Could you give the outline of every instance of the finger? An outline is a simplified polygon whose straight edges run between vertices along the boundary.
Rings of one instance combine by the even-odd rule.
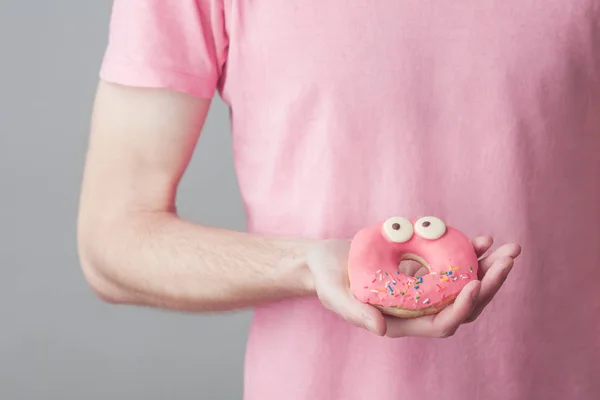
[[[413,336],[420,337],[435,337],[433,330],[433,316],[426,316],[410,319],[398,318],[391,316],[385,316],[387,327],[386,336],[394,338]]]
[[[515,243],[509,243],[503,245],[497,249],[489,255],[481,260],[479,264],[479,271],[484,275],[490,269],[494,262],[500,259],[508,257],[513,259],[519,256],[521,252],[521,246]]]
[[[403,273],[408,276],[413,276],[417,277],[425,275],[429,272],[421,263],[411,260],[404,260],[399,263],[398,269]]]
[[[481,289],[481,282],[476,280],[470,282],[463,288],[454,302],[435,316],[433,323],[436,331],[442,336],[439,337],[448,337],[454,334],[458,328],[472,313],[477,304]]]
[[[498,292],[504,283],[514,264],[514,260],[510,257],[507,257],[496,260],[485,275],[481,282],[481,288],[476,306],[471,315],[467,318],[466,322],[472,322],[477,318]]]
[[[386,335],[386,322],[381,312],[376,307],[359,301],[351,292],[347,287],[331,286],[327,288],[326,294],[321,297],[321,301],[325,307],[336,313],[348,322],[356,326],[362,327],[380,336]]]
[[[474,308],[480,287],[480,281],[473,281],[465,286],[454,302],[435,316],[428,316],[411,319],[387,318],[387,331],[386,336],[393,337],[403,337],[410,336],[439,338],[448,337],[454,334],[463,321],[471,314]]]
[[[485,254],[493,244],[493,239],[489,236],[481,236],[473,239],[471,242],[475,250],[477,257],[480,257]]]

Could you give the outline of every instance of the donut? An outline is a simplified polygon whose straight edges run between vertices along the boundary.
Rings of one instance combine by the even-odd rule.
[[[472,244],[465,234],[455,228],[448,226],[438,217],[427,216],[412,220],[402,217],[395,216],[362,229],[355,234],[350,243],[348,269],[351,292],[358,300],[376,307],[386,314],[402,318],[414,318],[422,316],[436,314],[453,302],[463,287],[471,281],[477,279],[478,259]],[[400,270],[400,263],[405,260],[414,260],[426,269],[427,273],[421,276],[410,276]]]

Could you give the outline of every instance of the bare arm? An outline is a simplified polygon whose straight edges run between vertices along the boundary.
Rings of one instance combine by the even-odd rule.
[[[188,311],[217,311],[248,307],[265,301],[314,294],[313,283],[306,262],[307,249],[312,243],[301,239],[265,237],[198,225],[181,219],[176,213],[175,198],[179,182],[188,164],[205,120],[210,101],[165,91],[122,87],[100,82],[95,105],[81,196],[78,227],[78,244],[83,271],[93,290],[105,301]]]
[[[79,250],[84,273],[94,291],[106,301],[188,311],[218,311],[249,307],[263,302],[291,297],[316,295],[324,306],[354,325],[365,327],[378,335],[399,336],[448,337],[463,323],[473,321],[491,300],[502,285],[520,251],[517,244],[505,244],[480,261],[481,279],[466,286],[455,302],[437,315],[408,320],[385,318],[375,307],[360,302],[351,293],[348,285],[347,264],[349,242],[345,240],[327,240],[315,242],[300,239],[267,237],[197,225],[179,218],[175,209],[175,197],[178,184],[189,162],[211,102],[167,91],[128,88],[100,83],[95,107],[81,197],[78,232]],[[492,238],[482,237],[473,241],[480,256],[492,245]]]

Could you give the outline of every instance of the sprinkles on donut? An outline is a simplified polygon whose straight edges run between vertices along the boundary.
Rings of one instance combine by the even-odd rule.
[[[413,318],[437,313],[453,302],[465,285],[477,278],[478,258],[468,237],[458,230],[445,224],[439,217],[426,216],[413,220],[402,217],[392,217],[360,230],[351,241],[348,265],[351,291],[359,301],[377,306],[383,313],[402,318]],[[428,271],[423,276],[410,276],[400,270],[400,262],[410,260],[418,263]]]

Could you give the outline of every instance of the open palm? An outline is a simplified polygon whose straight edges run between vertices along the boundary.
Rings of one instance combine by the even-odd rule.
[[[437,314],[413,319],[402,319],[386,316],[378,320],[377,333],[391,337],[417,336],[422,337],[435,337],[442,338],[452,336],[462,324],[474,321],[491,301],[503,284],[512,269],[515,258],[519,256],[521,249],[519,245],[512,243],[503,245],[485,257],[481,257],[491,248],[493,241],[491,237],[484,236],[476,238],[472,242],[479,259],[478,280],[473,281],[466,285],[453,303]]]
[[[512,268],[515,258],[522,252],[518,244],[506,244],[484,257],[483,256],[490,248],[493,242],[491,237],[484,236],[471,240],[479,260],[478,279],[471,282],[463,288],[453,303],[437,314],[410,319],[402,319],[384,315],[375,306],[361,302],[352,293],[349,286],[348,266],[348,255],[351,241],[333,239],[321,241],[310,249],[308,257],[308,265],[312,275],[317,295],[323,306],[337,314],[353,325],[363,327],[380,336],[397,337],[411,336],[428,337],[447,337],[453,335],[461,324],[474,321],[492,299],[501,287]]]

